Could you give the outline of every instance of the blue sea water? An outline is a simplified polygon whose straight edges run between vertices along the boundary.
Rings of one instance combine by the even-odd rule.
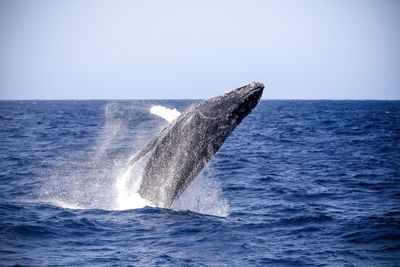
[[[144,206],[133,193],[136,172],[124,176],[127,162],[167,123],[148,111],[153,104],[183,110],[194,101],[175,100],[171,101],[0,101],[0,265],[45,266],[75,266],[79,265],[130,266],[160,265],[173,266],[400,266],[400,101],[261,101],[256,108],[229,137],[210,163],[171,209]]]

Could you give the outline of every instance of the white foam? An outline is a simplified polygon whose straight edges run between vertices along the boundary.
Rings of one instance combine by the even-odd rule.
[[[117,194],[116,199],[116,205],[115,209],[120,210],[135,209],[142,208],[146,206],[154,206],[154,205],[140,196],[138,192],[138,188],[140,184],[141,179],[137,176],[132,182],[131,175],[134,165],[129,167],[122,173],[117,178],[115,184]]]
[[[178,110],[174,109],[170,109],[163,106],[157,105],[153,105],[150,110],[150,113],[159,116],[169,122],[173,121],[175,119],[181,114]]]

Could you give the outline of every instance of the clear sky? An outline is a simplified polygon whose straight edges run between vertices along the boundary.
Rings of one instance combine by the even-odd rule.
[[[236,0],[222,1],[207,0],[191,1],[77,0],[42,1],[0,0],[0,99],[173,99],[208,98],[254,81],[263,82],[266,86],[263,99],[400,99],[400,0],[280,0],[272,1]]]

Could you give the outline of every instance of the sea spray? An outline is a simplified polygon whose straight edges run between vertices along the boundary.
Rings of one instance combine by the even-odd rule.
[[[116,178],[114,185],[116,192],[115,210],[121,210],[142,208],[146,206],[154,206],[152,203],[142,198],[138,192],[139,187],[142,180],[142,174],[149,157],[150,156],[145,156],[136,162],[132,165],[125,164],[127,165],[120,174]]]
[[[143,171],[146,165],[149,156],[144,157],[132,166],[128,166],[127,162],[159,131],[165,126],[166,122],[151,114],[154,114],[170,121],[180,115],[179,111],[158,105],[149,106],[147,102],[140,105],[132,105],[128,103],[110,102],[104,106],[104,123],[96,138],[90,155],[84,154],[79,150],[72,151],[68,149],[66,151],[64,164],[54,167],[53,171],[42,188],[41,201],[46,202],[69,209],[90,209],[121,210],[141,208],[154,205],[140,196],[137,192],[141,181]],[[229,212],[229,206],[227,202],[222,196],[222,190],[217,178],[213,176],[212,168],[206,168],[192,183],[181,197],[175,203],[172,208],[176,210],[188,210],[218,216],[227,216]]]
[[[142,208],[146,206],[152,206],[152,203],[144,199],[139,195],[138,191],[138,187],[140,184],[140,176],[137,175],[141,175],[137,171],[138,167],[130,166],[118,176],[114,185],[117,193],[116,199],[116,203],[115,210],[121,210]],[[133,170],[136,173],[136,179],[132,182],[132,174]]]
[[[53,166],[53,171],[43,175],[48,176],[43,185],[40,196],[40,201],[53,203],[56,205],[69,208],[74,207],[86,209],[97,209],[114,210],[119,208],[118,195],[120,193],[114,185],[119,174],[126,170],[126,164],[130,157],[148,141],[166,123],[148,114],[149,107],[146,103],[133,105],[128,102],[108,102],[103,107],[103,123],[99,122],[101,126],[93,138],[93,144],[86,147],[78,147],[72,150],[70,148],[74,142],[73,138],[60,144],[63,149],[64,158],[58,161],[59,165]],[[86,154],[81,152],[87,150]]]
[[[222,217],[227,217],[229,214],[229,204],[227,200],[223,197],[223,193],[219,182],[217,178],[213,175],[213,171],[212,166],[206,166],[198,176],[193,181],[184,192],[177,201],[173,204],[171,208],[175,210],[190,210],[195,212],[217,216]]]

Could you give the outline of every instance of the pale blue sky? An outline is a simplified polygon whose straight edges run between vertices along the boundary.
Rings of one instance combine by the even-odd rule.
[[[266,86],[263,99],[400,99],[400,0],[302,0],[258,1],[251,0],[235,1],[112,1],[96,0],[42,1],[0,0],[0,99],[169,99],[208,98],[254,81],[263,82]]]

